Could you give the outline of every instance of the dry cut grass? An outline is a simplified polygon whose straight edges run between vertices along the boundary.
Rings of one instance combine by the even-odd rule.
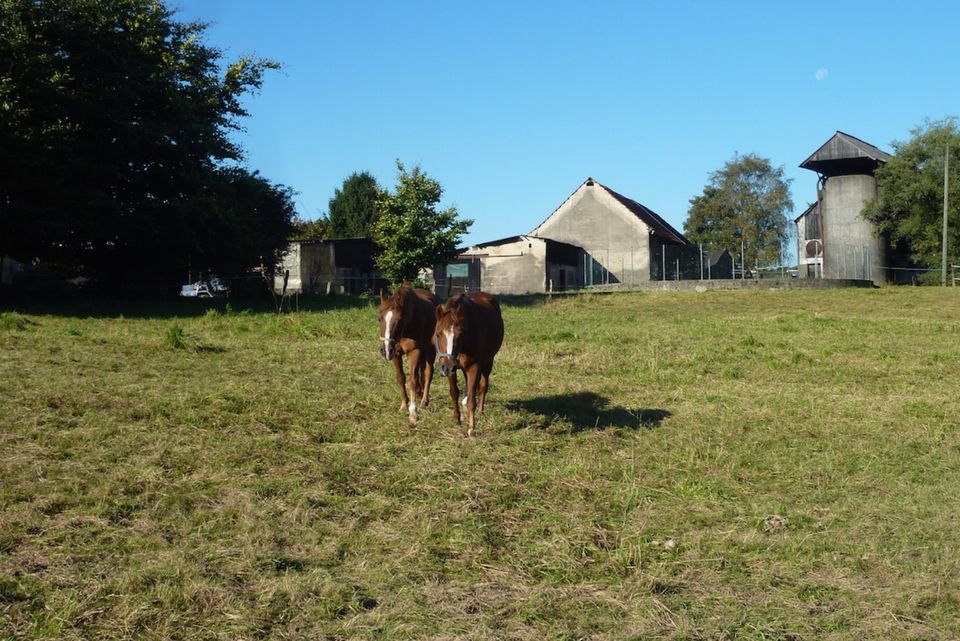
[[[960,297],[950,289],[884,289],[875,291],[652,293],[505,301],[506,343],[495,368],[481,438],[467,439],[452,425],[444,381],[435,379],[434,402],[416,429],[408,428],[388,366],[377,360],[375,311],[363,300],[321,301],[299,314],[131,306],[7,311],[0,320],[0,639],[951,639],[960,637],[960,540],[955,507],[960,501]]]

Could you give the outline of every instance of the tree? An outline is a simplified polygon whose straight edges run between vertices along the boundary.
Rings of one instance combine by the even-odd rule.
[[[783,249],[789,238],[789,221],[786,214],[794,208],[790,193],[791,179],[784,178],[784,167],[773,168],[769,160],[753,154],[736,155],[719,170],[712,172],[702,194],[690,200],[691,205],[683,231],[690,240],[715,249],[726,249],[738,256],[743,242],[747,265],[773,265],[781,262]]]
[[[378,218],[374,226],[374,239],[381,248],[381,252],[376,258],[376,263],[387,279],[394,283],[415,279],[420,269],[450,260],[456,255],[461,236],[466,233],[474,221],[458,218],[458,210],[452,206],[440,211],[436,209],[443,193],[441,185],[416,166],[408,172],[402,163],[397,160],[398,182],[394,192],[384,194],[378,202]]]
[[[161,0],[0,0],[0,179],[0,254],[89,274],[168,283],[183,276],[202,257],[207,267],[223,270],[236,263],[236,247],[268,249],[250,238],[232,247],[218,240],[224,232],[237,241],[236,230],[224,231],[222,220],[229,219],[246,231],[259,228],[255,209],[221,199],[240,197],[254,188],[258,198],[273,199],[267,209],[275,214],[287,211],[286,190],[238,167],[242,152],[230,136],[246,113],[240,102],[242,95],[260,89],[264,72],[279,66],[271,61],[245,57],[226,65],[219,50],[203,45],[204,24],[179,22]],[[282,237],[289,235],[289,220],[275,217]]]
[[[321,217],[311,221],[296,217],[293,221],[293,226],[294,230],[291,236],[291,240],[324,239],[331,238],[329,218]]]
[[[865,205],[862,215],[876,225],[880,232],[889,236],[891,243],[906,248],[915,264],[937,270],[938,279],[942,253],[942,229],[945,152],[948,143],[950,150],[950,184],[948,242],[949,258],[954,265],[960,256],[960,227],[957,223],[960,212],[960,190],[953,170],[960,165],[960,134],[956,117],[926,123],[912,130],[910,140],[892,142],[896,154],[875,171],[879,195]]]
[[[383,193],[373,176],[367,172],[355,172],[343,181],[342,189],[337,189],[329,202],[329,234],[335,238],[369,238],[373,236],[373,227],[377,213],[377,202]]]

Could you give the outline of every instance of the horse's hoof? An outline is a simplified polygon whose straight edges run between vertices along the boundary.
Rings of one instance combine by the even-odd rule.
[[[470,427],[467,431],[467,436],[468,438],[472,438],[478,436],[479,433],[474,429]]]
[[[418,418],[416,415],[410,414],[408,420],[410,426],[416,426],[418,422]]]

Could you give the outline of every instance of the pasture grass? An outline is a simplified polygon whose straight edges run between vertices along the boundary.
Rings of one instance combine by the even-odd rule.
[[[506,340],[494,370],[480,437],[468,440],[452,423],[445,379],[434,378],[432,406],[409,428],[389,366],[377,358],[375,310],[366,299],[319,300],[291,314],[212,307],[114,305],[7,310],[0,319],[0,639],[780,639],[952,639],[960,637],[960,394],[960,297],[955,289],[889,288],[876,290],[660,292],[505,300]]]

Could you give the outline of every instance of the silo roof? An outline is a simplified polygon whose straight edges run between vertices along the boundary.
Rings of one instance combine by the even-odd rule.
[[[872,175],[877,166],[889,160],[892,156],[873,145],[841,131],[837,131],[833,136],[799,166],[827,176],[855,174],[865,174]]]

